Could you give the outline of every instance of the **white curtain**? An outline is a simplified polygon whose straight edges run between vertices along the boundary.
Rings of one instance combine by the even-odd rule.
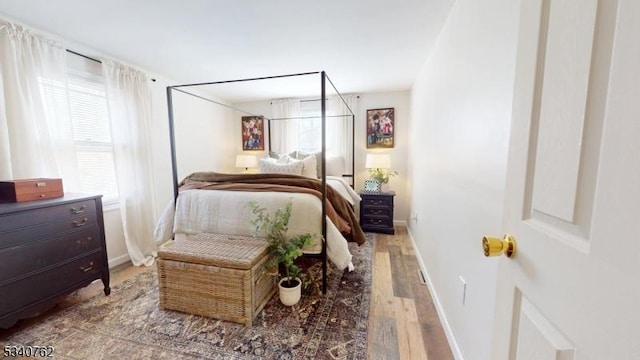
[[[273,120],[270,122],[271,130],[271,142],[270,147],[272,151],[279,153],[286,153],[298,150],[299,123],[300,109],[300,99],[279,99],[271,101],[271,119],[292,119],[290,120]]]
[[[326,146],[327,152],[327,156],[337,156],[343,158],[345,173],[350,173],[353,159],[353,122],[350,110],[357,115],[358,96],[354,95],[342,95],[344,103],[339,96],[331,96],[327,102],[327,142]]]
[[[15,179],[41,177],[61,177],[66,191],[76,190],[76,165],[71,125],[68,113],[68,102],[66,98],[66,84],[65,51],[61,44],[33,34],[23,27],[0,20],[0,179]]]
[[[132,68],[107,60],[103,60],[103,71],[107,93],[109,113],[111,125],[121,213],[126,244],[133,265],[152,265],[157,250],[153,238],[155,200],[153,195],[152,160],[150,152],[150,125],[152,116],[151,107],[151,95],[145,74]]]

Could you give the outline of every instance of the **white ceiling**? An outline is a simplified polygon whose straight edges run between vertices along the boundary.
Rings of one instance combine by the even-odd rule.
[[[341,93],[355,93],[406,90],[410,88],[444,22],[454,0],[181,0],[0,0],[0,13],[9,19],[56,35],[85,47],[183,83],[204,82],[325,70]],[[271,98],[307,94],[286,94],[261,93],[262,89],[256,87],[250,96]],[[235,95],[234,101],[242,100]]]

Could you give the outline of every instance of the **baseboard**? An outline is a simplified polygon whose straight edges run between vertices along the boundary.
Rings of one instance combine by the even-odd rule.
[[[403,226],[408,228],[407,221],[403,220],[393,220],[394,227],[395,226]]]
[[[110,269],[114,267],[124,263],[131,260],[128,254],[124,254],[122,255],[108,260],[108,265]]]
[[[413,236],[409,227],[407,225],[407,232],[413,248],[420,268],[423,274],[439,318],[442,324],[446,336],[455,359],[458,360],[464,360],[459,345],[455,338],[451,327],[447,320],[446,315],[445,315],[437,293],[434,288],[428,272],[418,249]]]

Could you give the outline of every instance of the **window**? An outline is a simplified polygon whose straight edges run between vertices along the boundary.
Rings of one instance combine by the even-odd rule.
[[[309,153],[321,151],[322,141],[320,134],[322,133],[321,108],[318,101],[302,101],[300,105],[300,119],[291,120],[297,122],[298,126],[298,146],[299,150]]]
[[[308,153],[321,151],[322,143],[322,138],[318,135],[322,133],[322,117],[320,101],[302,101],[300,107],[300,120],[292,120],[298,122],[298,149]],[[341,127],[343,123],[344,119],[340,117],[331,116],[330,110],[327,110],[326,149],[328,155],[339,156],[342,154],[339,145],[340,138],[343,131]]]
[[[106,91],[99,64],[85,59],[69,59],[67,78],[67,82],[55,81],[41,79],[40,86],[47,107],[58,108],[57,113],[62,113],[71,120],[66,130],[54,132],[55,141],[62,143],[62,147],[73,147],[76,164],[58,164],[63,168],[74,168],[73,172],[62,170],[68,178],[72,173],[75,178],[70,183],[77,184],[75,191],[92,194],[102,194],[104,204],[117,203],[118,193],[110,125],[108,114]]]
[[[85,74],[81,75],[70,73],[68,79],[69,110],[73,131],[73,138],[76,150],[78,173],[81,192],[103,194],[105,202],[117,200],[118,194],[110,126],[107,107],[107,102],[104,83],[99,79]]]

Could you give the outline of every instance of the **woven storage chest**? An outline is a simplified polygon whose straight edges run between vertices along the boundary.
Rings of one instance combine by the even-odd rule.
[[[276,290],[275,278],[269,273],[275,272],[267,250],[267,243],[265,239],[231,235],[203,233],[190,240],[178,241],[158,253],[157,270],[158,268],[160,307],[167,309],[241,323],[251,326],[253,320],[274,294]]]

